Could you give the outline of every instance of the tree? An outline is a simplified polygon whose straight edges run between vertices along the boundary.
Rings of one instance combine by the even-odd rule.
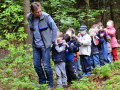
[[[115,24],[114,18],[114,0],[110,0],[110,12],[111,20],[113,20]]]
[[[89,0],[85,0],[86,4],[86,10],[87,18],[86,16],[87,20],[87,24],[88,30],[90,28],[89,25],[89,15],[88,17],[89,13]]]
[[[104,28],[106,25],[106,10],[105,12],[106,9],[105,4],[105,0],[103,0],[103,11],[104,9],[103,14],[103,22]]]
[[[24,13],[24,22],[25,24],[24,25],[25,33],[29,34],[27,36],[27,38],[25,42],[27,44],[31,44],[31,40],[30,31],[28,24],[26,24],[27,18],[27,14],[30,13],[30,1],[28,0],[23,0]]]

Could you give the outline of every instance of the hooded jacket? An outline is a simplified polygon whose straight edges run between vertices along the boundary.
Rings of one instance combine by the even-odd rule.
[[[107,28],[110,29],[106,32],[110,35],[111,39],[111,42],[110,43],[112,48],[118,47],[118,43],[115,35],[116,31],[114,27]]]
[[[89,34],[88,36],[87,32],[85,35],[81,36],[81,34],[78,38],[77,36],[79,42],[82,42],[82,44],[79,48],[79,54],[82,55],[86,55],[90,56],[91,52],[91,38]]]
[[[59,43],[57,44],[59,45],[53,45],[52,48],[52,60],[56,62],[65,62],[66,60],[66,45],[62,44],[65,43],[65,40],[63,40]]]

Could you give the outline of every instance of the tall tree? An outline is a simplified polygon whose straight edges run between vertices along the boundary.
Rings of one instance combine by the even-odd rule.
[[[103,11],[104,9],[103,14],[103,24],[105,28],[106,26],[106,10],[105,12],[106,9],[105,4],[106,6],[105,2],[106,4],[106,0],[103,0]]]
[[[114,14],[114,3],[115,1],[114,0],[110,0],[110,12],[111,20],[113,20],[114,22],[114,26],[115,28],[115,23]]]
[[[110,0],[110,10],[111,20],[115,21],[114,20],[114,9],[113,11],[114,7],[114,0]]]
[[[87,18],[86,16],[87,20],[87,24],[88,30],[90,28],[89,25],[89,15],[88,17],[89,13],[89,0],[85,0],[86,4],[86,10]]]
[[[28,0],[23,0],[24,13],[24,21],[25,25],[24,23],[25,34],[26,32],[28,34],[27,38],[25,42],[27,44],[31,44],[31,43],[30,30],[28,24],[26,24],[27,18],[27,14],[30,13],[30,1]]]

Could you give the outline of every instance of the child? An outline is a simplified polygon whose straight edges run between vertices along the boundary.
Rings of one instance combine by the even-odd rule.
[[[66,33],[64,37],[64,38],[66,41],[70,40],[67,45],[67,43],[63,43],[67,46],[66,54],[66,58],[67,56],[66,61],[66,66],[67,80],[68,83],[72,83],[70,82],[75,79],[80,79],[83,77],[79,74],[78,76],[78,73],[77,73],[74,61],[74,53],[79,51],[79,49],[77,41],[75,38],[75,32],[73,28],[69,28],[66,32]]]
[[[65,43],[65,40],[61,40],[63,39],[63,33],[59,31],[57,32],[57,36],[56,43],[53,45],[52,50],[52,59],[54,62],[55,68],[57,79],[57,87],[62,87],[60,86],[67,87],[67,79],[65,66],[66,56],[66,46],[62,43]]]
[[[86,30],[87,32],[87,27],[84,23],[83,25],[81,25],[79,29],[80,31],[78,38],[79,44],[80,45],[79,50],[80,58],[83,72],[83,75],[82,76],[88,75],[86,76],[91,75],[91,67],[89,57],[90,57],[91,49],[91,37],[87,34]]]
[[[111,42],[111,37],[107,34],[106,38],[107,36],[107,43],[108,55],[108,59],[109,63],[113,63],[112,60],[111,52],[112,50],[110,42]],[[105,31],[108,31],[108,29],[106,28],[104,28]],[[106,33],[107,33],[108,32],[106,32]]]
[[[105,65],[105,64],[109,63],[108,58],[108,53],[107,46],[107,42],[106,35],[107,35],[105,31],[104,32],[104,27],[102,23],[100,22],[98,23],[99,27],[99,31],[97,35],[99,38],[99,42],[98,46],[99,52],[100,63],[101,65]]]
[[[91,37],[91,52],[90,59],[91,67],[96,68],[94,67],[99,67],[100,65],[99,57],[99,53],[98,46],[97,46],[99,43],[99,39],[95,36],[97,32],[96,33],[96,29],[92,28],[89,30],[89,34]]]
[[[95,33],[97,34],[99,30],[98,27],[100,26],[97,24],[95,24],[91,27],[95,29]]]
[[[111,37],[111,42],[110,43],[112,48],[112,52],[111,53],[113,57],[113,61],[118,61],[117,52],[118,43],[115,35],[116,31],[114,27],[114,22],[111,20],[110,19],[107,23],[107,28],[108,28],[107,32]]]

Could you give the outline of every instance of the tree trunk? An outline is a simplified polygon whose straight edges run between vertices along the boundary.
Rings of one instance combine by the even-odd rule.
[[[103,16],[103,24],[105,28],[106,26],[106,10],[105,12],[106,9],[105,4],[106,6],[105,2],[106,4],[105,0],[103,0],[103,11],[104,9]]]
[[[111,20],[115,21],[114,20],[114,9],[113,11],[114,4],[114,0],[110,0],[110,10]]]
[[[89,13],[89,0],[85,0],[86,4],[86,11],[87,17],[86,15],[87,21],[87,25],[88,31],[90,27],[89,26],[89,15],[88,17]]]
[[[101,1],[98,0],[98,10],[99,8],[99,2]]]
[[[113,20],[114,21],[114,25],[115,25],[115,19],[114,19],[114,0],[110,0],[110,15],[111,15],[111,20]],[[115,26],[114,26],[115,27]]]
[[[30,31],[28,24],[25,23],[27,20],[27,14],[30,13],[30,1],[28,0],[23,0],[24,13],[24,21],[25,24],[24,25],[25,33],[29,34],[28,35],[26,41],[25,39],[25,44],[31,44],[31,40]]]

